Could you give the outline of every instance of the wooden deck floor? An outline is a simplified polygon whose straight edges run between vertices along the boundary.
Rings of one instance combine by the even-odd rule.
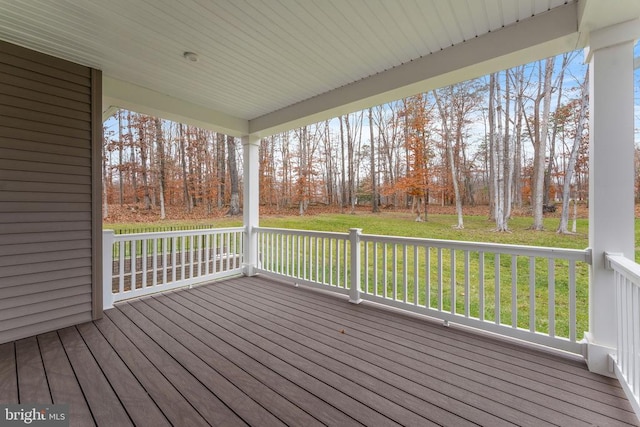
[[[453,328],[366,305],[353,306],[343,299],[255,277],[240,278],[120,304],[107,312],[102,320],[0,345],[0,403],[69,403],[72,425],[226,426],[405,425],[419,426],[438,425],[454,426],[639,425],[617,381],[589,373],[582,363]]]

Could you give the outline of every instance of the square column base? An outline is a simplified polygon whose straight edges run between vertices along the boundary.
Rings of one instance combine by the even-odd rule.
[[[616,378],[615,371],[613,366],[616,353],[616,349],[597,344],[593,342],[592,334],[586,332],[582,342],[585,344],[583,357],[585,357],[589,371],[608,377]]]

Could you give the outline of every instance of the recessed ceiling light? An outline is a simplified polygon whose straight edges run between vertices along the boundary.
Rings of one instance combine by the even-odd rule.
[[[184,52],[183,55],[183,57],[189,61],[193,62],[197,62],[199,61],[199,57],[196,53],[192,52]]]

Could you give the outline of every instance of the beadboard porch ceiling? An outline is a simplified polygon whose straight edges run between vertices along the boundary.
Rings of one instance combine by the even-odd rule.
[[[333,116],[580,47],[588,42],[588,31],[640,16],[640,2],[633,0],[602,1],[528,0],[431,0],[409,1],[373,0],[323,1],[301,0],[240,1],[232,0],[109,0],[28,1],[0,0],[0,39],[104,71],[104,110],[114,105],[239,135],[250,133],[263,135]],[[185,51],[198,53],[199,62],[190,62],[182,56]]]

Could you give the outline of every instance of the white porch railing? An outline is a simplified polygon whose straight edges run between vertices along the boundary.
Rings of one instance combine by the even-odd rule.
[[[640,265],[620,254],[606,254],[607,267],[613,269],[615,280],[617,329],[617,352],[615,356],[614,371],[635,411],[636,415],[640,418]]]
[[[587,305],[588,281],[586,264],[590,263],[590,251],[509,245],[365,235],[355,228],[348,234],[265,228],[258,227],[258,271],[300,283],[349,295],[351,301],[367,300],[469,326],[579,354],[582,350],[577,331],[577,299]]]
[[[172,289],[210,280],[242,273],[244,234],[244,227],[231,228],[128,234],[115,235],[112,230],[103,230],[103,308],[111,308],[114,302],[126,299]]]

